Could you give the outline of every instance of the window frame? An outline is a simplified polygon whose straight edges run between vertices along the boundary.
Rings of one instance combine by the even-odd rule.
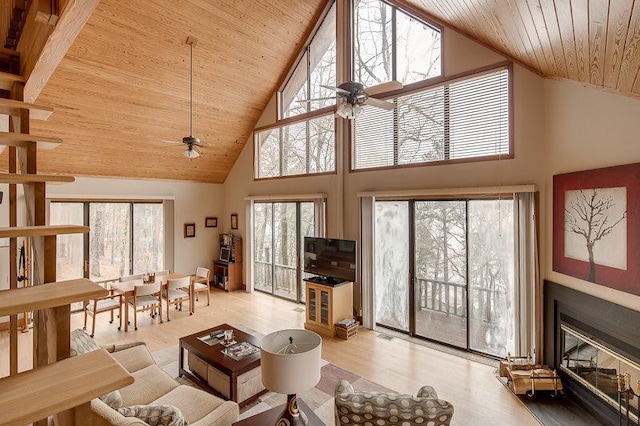
[[[310,111],[307,107],[307,112],[290,117],[283,117],[282,93],[291,79],[301,62],[307,54],[307,83],[310,77],[308,68],[309,64],[308,51],[312,42],[320,28],[323,24],[334,4],[336,8],[336,85],[339,79],[338,72],[338,62],[340,54],[340,50],[344,49],[344,46],[340,46],[338,35],[339,29],[338,11],[340,0],[326,0],[326,3],[319,14],[314,26],[308,34],[304,44],[296,56],[295,60],[291,62],[286,75],[276,92],[276,123],[286,120],[292,119],[303,120],[309,118],[303,118],[310,116],[332,107],[335,112],[335,105],[321,108]],[[307,95],[309,95],[311,89],[308,85],[307,90]]]
[[[277,130],[283,127],[304,122],[308,125],[309,121],[335,114],[335,106],[329,106],[318,110],[276,121],[276,123],[255,128],[253,132],[253,181],[259,181],[289,178],[309,177],[316,176],[337,174],[338,162],[338,142],[337,144],[338,131],[334,131],[334,158],[335,160],[334,170],[322,172],[282,175],[282,155],[280,159],[280,173],[278,176],[258,177],[259,155],[259,133],[269,130]],[[338,127],[338,118],[334,116],[334,130]],[[307,146],[307,152],[308,154],[309,140],[308,136],[306,140]],[[282,152],[282,143],[280,143],[280,149]]]
[[[508,154],[499,154],[487,156],[440,160],[436,161],[404,164],[397,164],[390,166],[383,166],[364,168],[354,168],[355,130],[352,122],[348,127],[348,142],[349,146],[348,155],[349,173],[357,173],[386,170],[434,166],[446,164],[453,164],[510,159],[515,158],[514,145],[514,114],[513,91],[513,64],[510,60],[500,62],[449,76],[442,76],[409,84],[400,89],[375,96],[380,99],[388,99],[412,94],[464,80],[470,77],[479,77],[502,69],[507,70],[507,76],[508,88],[507,92],[508,108]],[[394,135],[394,149],[397,149],[397,135]]]
[[[404,4],[394,0],[377,0],[392,8],[392,37],[393,41],[392,46],[392,55],[393,59],[392,74],[394,81],[397,77],[397,61],[396,36],[397,28],[396,15],[398,11],[419,22],[439,32],[440,36],[440,74],[420,81],[404,85],[404,88],[433,81],[435,79],[439,79],[445,77],[444,56],[444,48],[445,26],[425,15],[425,12],[417,9],[408,4]],[[350,10],[349,21],[349,39],[347,48],[349,55],[349,71],[350,79],[354,79],[355,65],[355,21],[356,17],[354,12],[356,0],[347,0]],[[376,98],[384,98],[386,93],[376,95]]]
[[[120,204],[127,204],[129,209],[130,215],[128,223],[130,231],[128,242],[130,249],[130,258],[128,266],[129,275],[133,275],[134,267],[134,237],[134,205],[139,204],[158,204],[163,206],[163,240],[162,244],[163,252],[162,260],[163,268],[167,268],[168,259],[167,258],[168,254],[166,249],[168,233],[166,214],[164,209],[165,199],[119,199],[99,198],[93,199],[56,197],[47,199],[48,211],[51,204],[58,203],[71,203],[83,205],[83,220],[85,226],[89,226],[90,216],[90,208],[91,204],[103,204],[107,203]],[[85,278],[90,278],[90,233],[85,233],[83,239],[83,255],[84,257],[83,274]],[[100,283],[113,281],[113,279],[106,279],[93,282]]]

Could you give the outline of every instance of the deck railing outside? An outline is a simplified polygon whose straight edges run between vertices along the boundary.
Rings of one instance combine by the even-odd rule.
[[[467,316],[467,292],[465,284],[426,279],[418,279],[418,301],[417,305],[419,310],[431,310],[461,317]],[[475,297],[471,307],[474,311],[473,317],[487,322],[492,323],[499,317],[497,310],[503,303],[506,296],[506,291],[476,286],[471,287]]]

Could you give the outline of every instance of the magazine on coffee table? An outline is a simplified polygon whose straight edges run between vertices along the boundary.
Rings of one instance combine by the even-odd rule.
[[[198,336],[197,338],[204,343],[210,346],[212,346],[218,344],[222,341],[223,337],[223,331],[214,331],[216,332],[209,333],[202,336]]]
[[[261,349],[248,342],[242,342],[229,347],[222,350],[221,352],[235,360],[240,360],[247,356],[257,353]]]

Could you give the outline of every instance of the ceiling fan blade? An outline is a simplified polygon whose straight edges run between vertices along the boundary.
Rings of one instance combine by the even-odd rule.
[[[325,85],[321,85],[321,87],[332,90],[336,91],[339,94],[349,94],[350,92],[346,90],[342,89],[338,87],[329,86]]]
[[[387,110],[392,110],[396,107],[395,103],[394,103],[387,101],[369,97],[364,102],[364,104],[373,106]]]
[[[167,146],[179,146],[184,144],[181,142],[175,141],[163,140],[162,143],[167,144]]]
[[[327,100],[335,100],[337,96],[333,96],[331,97],[316,98],[305,100],[298,100],[295,102],[302,103],[308,103],[316,101]]]
[[[388,82],[373,86],[366,88],[366,91],[369,96],[374,96],[377,94],[388,92],[394,90],[398,90],[403,88],[403,86],[399,81],[395,81]]]

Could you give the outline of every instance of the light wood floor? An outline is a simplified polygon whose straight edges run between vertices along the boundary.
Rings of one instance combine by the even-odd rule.
[[[494,368],[396,338],[389,340],[379,338],[377,332],[361,328],[357,335],[347,340],[323,338],[323,359],[370,380],[404,393],[415,394],[420,387],[427,384],[434,387],[441,398],[451,402],[455,410],[452,425],[489,425],[502,424],[535,425],[540,424],[509,391],[495,378]],[[159,324],[145,313],[139,316],[138,331],[121,332],[117,330],[117,325],[108,323],[108,314],[99,315],[95,339],[102,344],[139,340],[145,341],[152,352],[179,344],[178,338],[221,323],[240,324],[264,334],[283,328],[303,328],[304,312],[295,311],[303,306],[259,293],[232,292],[228,293],[212,290],[211,306],[207,307],[203,296],[196,304],[196,312],[192,317],[186,312],[172,311],[172,321]],[[29,369],[31,364],[30,333],[20,334],[20,369]],[[0,377],[8,375],[8,333],[3,331],[0,335]],[[83,318],[82,314],[73,314],[72,319],[72,328],[82,327]]]

